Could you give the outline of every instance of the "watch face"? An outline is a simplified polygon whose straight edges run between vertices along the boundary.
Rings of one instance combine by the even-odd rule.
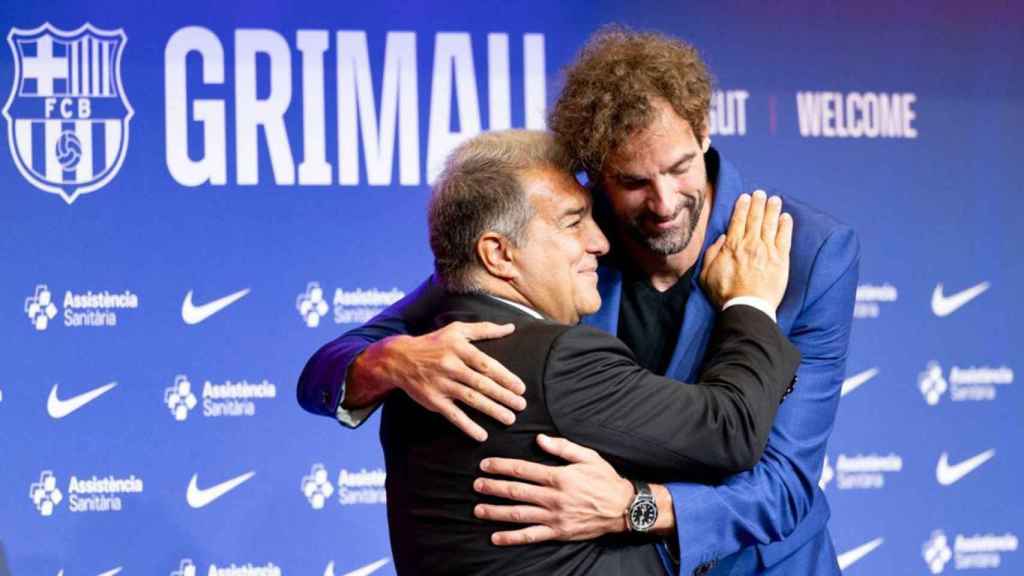
[[[630,519],[634,530],[646,530],[651,528],[654,524],[657,518],[657,506],[652,502],[646,501],[642,501],[633,506],[630,512]]]

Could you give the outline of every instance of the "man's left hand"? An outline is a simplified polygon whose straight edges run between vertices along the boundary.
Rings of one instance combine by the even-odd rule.
[[[530,525],[517,530],[492,533],[492,543],[500,546],[536,543],[551,540],[569,541],[593,539],[605,534],[626,531],[625,512],[635,494],[632,484],[621,476],[596,451],[560,438],[553,438],[542,434],[536,439],[543,450],[571,463],[564,466],[549,466],[518,459],[488,458],[481,461],[481,469],[488,474],[515,478],[520,481],[477,478],[474,484],[475,491],[523,503],[516,505],[478,504],[473,511],[477,518]]]

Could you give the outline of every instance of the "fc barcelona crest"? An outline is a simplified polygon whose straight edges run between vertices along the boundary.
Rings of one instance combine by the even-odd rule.
[[[126,40],[123,30],[102,30],[88,23],[72,31],[60,30],[47,23],[32,30],[13,28],[7,38],[14,60],[14,81],[3,111],[7,124],[9,148],[18,170],[36,188],[59,195],[69,204],[81,195],[100,189],[116,175],[125,159],[129,138],[129,123],[134,113],[124,91],[121,74],[122,55]]]

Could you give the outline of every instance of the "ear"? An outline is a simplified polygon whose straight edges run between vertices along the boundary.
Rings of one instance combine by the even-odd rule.
[[[495,232],[485,232],[478,240],[476,244],[476,253],[482,268],[490,275],[503,280],[509,281],[519,277],[519,272],[515,264],[514,248],[508,238]]]
[[[702,151],[705,155],[708,152],[711,142],[710,138],[706,133],[702,140],[701,145]]]

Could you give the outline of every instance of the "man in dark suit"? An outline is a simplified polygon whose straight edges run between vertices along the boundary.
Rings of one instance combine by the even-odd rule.
[[[452,426],[444,416],[426,410],[404,393],[392,393],[385,402],[380,434],[386,457],[389,526],[396,565],[401,574],[656,574],[664,572],[656,545],[657,537],[675,531],[668,492],[659,485],[653,494],[645,482],[620,483],[620,505],[607,512],[630,530],[628,536],[571,542],[548,542],[515,550],[491,544],[494,525],[473,516],[476,503],[504,503],[473,491],[481,463],[514,457],[552,465],[559,461],[536,445],[537,434],[562,436],[592,448],[630,479],[713,479],[755,466],[765,446],[773,418],[799,363],[799,353],[781,334],[772,318],[786,288],[791,221],[761,199],[737,214],[730,232],[732,242],[718,241],[701,277],[711,296],[726,309],[718,316],[697,386],[684,386],[639,367],[626,345],[606,332],[577,324],[582,316],[596,312],[602,302],[597,289],[597,258],[608,252],[608,242],[590,215],[590,196],[566,170],[565,157],[550,135],[538,131],[482,134],[456,150],[435,187],[430,206],[430,236],[436,264],[436,281],[429,284],[406,317],[428,332],[455,322],[490,322],[515,324],[512,335],[475,344],[523,380],[527,407],[510,427],[487,422],[488,441],[479,444]]]

